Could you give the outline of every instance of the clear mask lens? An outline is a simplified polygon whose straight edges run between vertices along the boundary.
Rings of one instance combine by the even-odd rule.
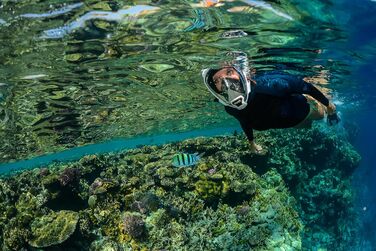
[[[242,84],[239,80],[228,78],[226,78],[222,80],[222,92],[221,94],[227,101],[236,106],[239,106],[243,104],[245,93],[244,88]]]
[[[224,78],[222,81],[222,90],[221,94],[225,94],[229,95],[229,92],[235,92],[241,94],[245,94],[244,88],[240,81],[235,79],[228,78]]]
[[[224,85],[225,86],[229,89],[233,91],[235,91],[239,93],[244,93],[244,88],[240,81],[235,79],[228,78],[224,78],[222,82],[222,89]]]

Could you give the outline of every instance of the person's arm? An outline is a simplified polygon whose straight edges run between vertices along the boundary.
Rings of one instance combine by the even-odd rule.
[[[301,78],[296,76],[285,74],[278,74],[264,77],[264,84],[260,90],[265,93],[278,96],[282,96],[287,95],[292,93],[305,94],[309,95],[324,105],[327,109],[328,114],[331,115],[336,113],[336,109],[335,105],[331,102],[329,100],[324,94],[313,85],[305,81]]]
[[[331,102],[329,100],[324,94],[313,85],[312,84],[305,81],[304,80],[294,76],[289,76],[290,79],[289,84],[290,92],[294,93],[298,93],[307,94],[309,95],[324,105],[326,108],[328,116],[328,123],[331,125],[338,123],[340,120],[336,112],[336,106]]]
[[[261,154],[265,154],[265,152],[261,146],[255,143],[254,138],[253,129],[246,120],[238,119],[243,130],[248,140],[250,149],[252,153]]]
[[[236,118],[239,122],[243,131],[248,139],[249,145],[251,152],[258,154],[265,154],[266,151],[259,145],[255,143],[254,138],[253,129],[251,125],[248,120],[243,117],[238,112],[238,111],[233,108],[227,107],[225,107],[226,112]]]
[[[282,73],[272,73],[270,74],[266,74],[257,80],[258,84],[257,85],[257,92],[263,93],[275,96],[284,96],[295,93],[298,94],[307,94],[311,96],[317,100],[324,105],[327,106],[329,105],[329,101],[324,94],[311,84],[305,81],[301,78],[296,76]]]
[[[238,118],[238,122],[239,121],[243,131],[244,131],[245,134],[249,142],[253,142],[254,140],[253,128],[251,127],[249,123],[247,123],[247,121]]]
[[[333,124],[329,121],[339,122],[339,118],[336,113],[336,107],[323,93],[310,83],[306,82],[301,78],[296,76],[277,72],[279,73],[266,74],[258,79],[257,91],[261,93],[277,96],[283,96],[295,93],[300,94],[307,94],[314,98],[326,107],[328,115],[329,124]]]
[[[300,78],[292,75],[287,75],[283,77],[287,82],[287,86],[284,86],[285,90],[285,92],[292,93],[307,94],[311,96],[318,101],[327,107],[330,105],[329,99],[319,90],[313,85],[312,84],[307,82]]]
[[[292,86],[294,90],[302,91],[303,94],[307,94],[311,96],[317,100],[321,103],[326,107],[328,116],[329,116],[329,120],[336,120],[337,122],[335,123],[339,123],[339,119],[336,113],[336,106],[319,90],[313,85],[312,84],[307,82],[302,79],[296,78],[295,81],[292,81]],[[329,122],[329,124],[333,124],[330,121]]]

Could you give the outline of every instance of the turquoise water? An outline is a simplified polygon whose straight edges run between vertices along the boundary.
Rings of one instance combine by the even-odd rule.
[[[202,82],[200,72],[203,67],[215,66],[227,59],[225,54],[230,51],[244,51],[257,74],[273,70],[280,70],[303,77],[332,98],[342,116],[342,123],[332,130],[322,123],[324,135],[337,135],[351,143],[363,158],[353,176],[339,175],[345,182],[352,180],[355,197],[350,211],[357,217],[339,215],[343,211],[339,207],[337,216],[346,222],[328,230],[332,235],[313,227],[334,213],[325,212],[321,219],[312,220],[311,215],[300,215],[308,226],[302,233],[302,245],[295,250],[362,250],[374,250],[376,246],[375,192],[374,127],[375,101],[374,80],[376,57],[375,1],[324,0],[304,1],[293,0],[267,1],[223,1],[211,7],[202,5],[206,1],[152,1],[38,1],[1,1],[0,6],[0,137],[0,174],[46,166],[51,163],[59,164],[79,159],[83,156],[137,148],[143,145],[157,145],[164,149],[163,144],[201,136],[231,135],[235,129],[240,131],[236,120],[226,114],[220,104],[216,103]],[[298,198],[313,186],[300,188],[287,178],[285,182],[300,205],[313,206]],[[229,38],[223,35],[232,30],[243,30],[247,36]],[[345,227],[352,220],[359,225],[355,234],[353,225]],[[1,241],[7,237],[6,231],[1,229]],[[4,229],[13,230],[9,221]],[[345,243],[353,243],[349,249],[344,248]],[[309,157],[309,153],[304,153],[300,156]],[[285,179],[285,172],[278,170]],[[240,154],[237,149],[233,154]]]
[[[180,141],[191,138],[200,137],[206,137],[222,135],[230,135],[241,130],[240,126],[231,128],[219,128],[208,130],[200,130],[185,132],[183,133],[167,134],[145,137],[141,137],[129,139],[116,139],[105,142],[78,147],[55,153],[43,155],[26,160],[7,163],[0,165],[0,174],[6,175],[38,167],[42,167],[50,164],[77,160],[87,155],[115,152],[122,151],[148,145],[160,145]]]

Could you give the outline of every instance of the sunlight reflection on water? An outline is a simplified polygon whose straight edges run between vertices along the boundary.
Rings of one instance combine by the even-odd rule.
[[[87,13],[80,17],[76,20],[64,26],[44,31],[41,38],[48,38],[52,39],[61,38],[75,30],[79,28],[83,28],[87,21],[96,19],[108,21],[122,21],[126,16],[130,19],[135,18],[139,15],[144,15],[150,13],[159,9],[160,8],[144,5],[137,5],[131,7],[127,9],[120,10],[116,12],[100,11],[92,11]]]

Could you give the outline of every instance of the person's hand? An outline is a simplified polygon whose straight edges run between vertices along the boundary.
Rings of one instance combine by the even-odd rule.
[[[331,101],[327,107],[327,111],[328,115],[331,115],[336,113],[336,107]]]
[[[327,117],[327,121],[330,126],[337,124],[340,122],[340,118],[337,113],[336,111],[336,107],[331,101],[327,107],[327,113],[328,113]]]
[[[336,112],[334,113],[329,115],[328,113],[327,117],[327,121],[330,126],[334,125],[339,123],[341,119],[340,118]]]
[[[261,146],[257,144],[253,141],[249,141],[249,145],[251,153],[254,153],[258,155],[265,155],[267,151],[267,150],[262,148]]]

